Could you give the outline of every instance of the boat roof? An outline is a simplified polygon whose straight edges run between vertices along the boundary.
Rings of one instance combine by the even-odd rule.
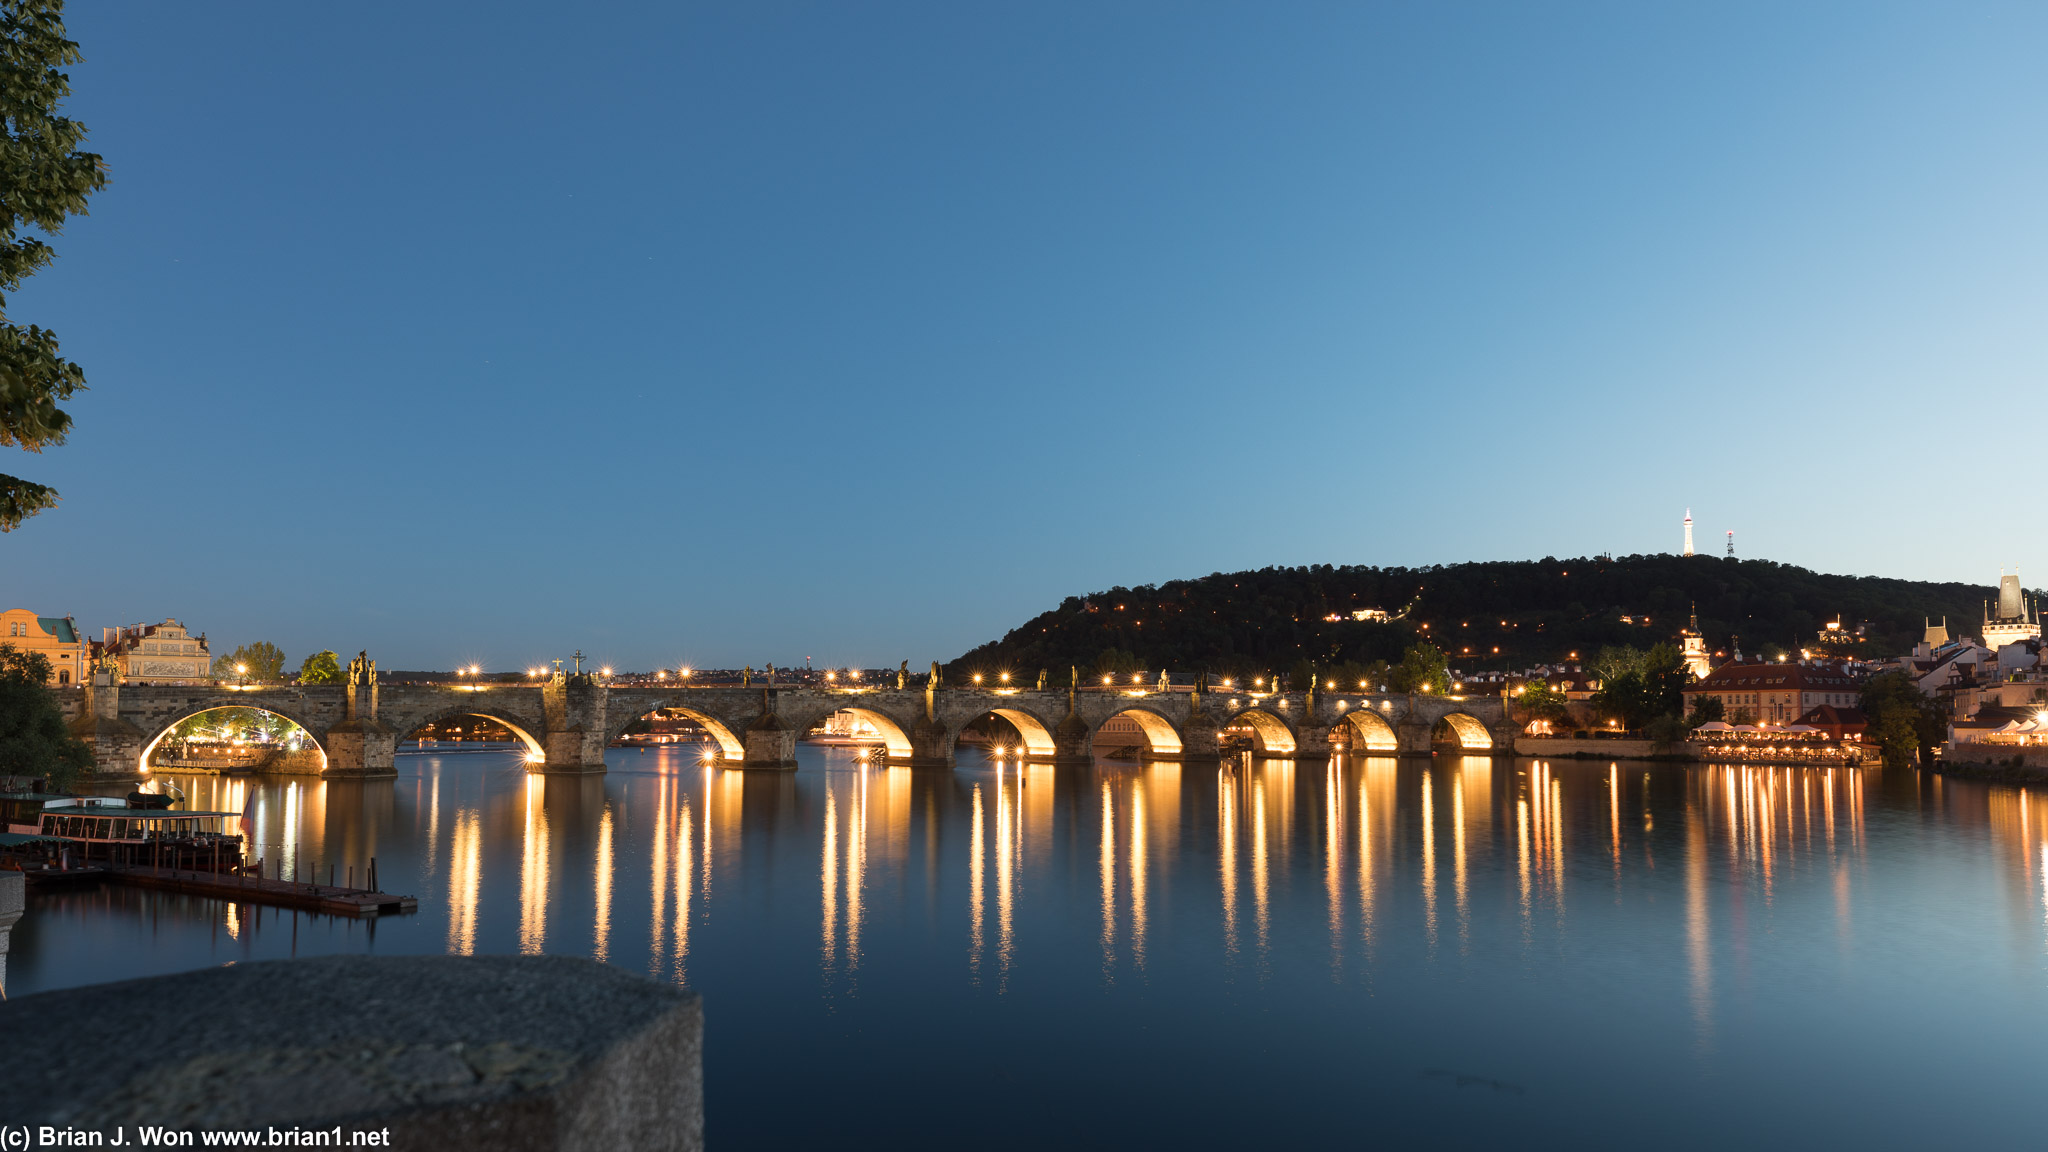
[[[67,843],[66,838],[45,836],[37,834],[7,833],[0,833],[0,848],[17,847],[37,843]]]
[[[230,817],[239,818],[244,814],[237,812],[211,811],[187,811],[183,810],[99,807],[50,807],[42,810],[45,815],[82,816],[105,818],[185,818]]]

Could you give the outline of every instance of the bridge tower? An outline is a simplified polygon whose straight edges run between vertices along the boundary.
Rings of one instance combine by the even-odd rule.
[[[577,652],[579,672],[565,673],[557,669],[542,689],[546,724],[543,760],[529,763],[529,771],[557,774],[604,773],[605,767],[607,692],[591,674],[580,671],[581,653]]]
[[[137,728],[119,715],[120,673],[111,667],[94,669],[84,682],[85,707],[70,726],[72,733],[88,743],[94,752],[94,776],[132,779],[139,775],[143,750],[143,735]]]

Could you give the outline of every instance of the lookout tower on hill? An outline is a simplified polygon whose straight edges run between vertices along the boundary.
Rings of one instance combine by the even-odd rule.
[[[1690,514],[1691,509],[1687,508],[1683,523],[1683,547],[1682,556],[1689,557],[1695,555],[1693,531],[1693,519]]]

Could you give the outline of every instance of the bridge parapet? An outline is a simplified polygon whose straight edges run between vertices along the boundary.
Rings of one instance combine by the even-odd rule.
[[[1263,755],[1318,757],[1345,750],[1428,755],[1441,726],[1448,725],[1466,750],[1511,750],[1515,727],[1501,697],[1398,696],[1383,694],[1264,694],[1138,690],[1041,691],[1036,689],[785,686],[611,686],[568,676],[544,684],[416,685],[218,686],[87,685],[83,690],[57,689],[74,732],[92,743],[101,775],[131,779],[141,771],[149,751],[177,722],[213,708],[241,706],[267,709],[305,728],[324,758],[323,777],[372,778],[394,776],[396,745],[426,725],[463,715],[487,717],[510,728],[527,746],[530,770],[552,774],[602,773],[605,747],[636,720],[660,709],[675,709],[703,724],[719,744],[719,758],[734,767],[793,768],[795,741],[836,712],[850,711],[877,729],[892,764],[949,766],[963,730],[993,712],[1022,735],[1020,754],[1033,759],[1086,762],[1101,726],[1118,717],[1130,718],[1144,734],[1148,759],[1217,760],[1226,729],[1247,729]]]

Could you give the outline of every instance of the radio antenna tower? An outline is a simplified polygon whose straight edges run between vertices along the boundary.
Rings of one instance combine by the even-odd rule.
[[[1734,536],[1734,532],[1730,529],[1727,533],[1726,553],[1726,557],[1731,559],[1735,557],[1735,552],[1733,540]]]
[[[1684,531],[1684,542],[1682,556],[1690,557],[1695,554],[1694,546],[1693,523],[1689,508],[1687,508],[1683,523]]]

